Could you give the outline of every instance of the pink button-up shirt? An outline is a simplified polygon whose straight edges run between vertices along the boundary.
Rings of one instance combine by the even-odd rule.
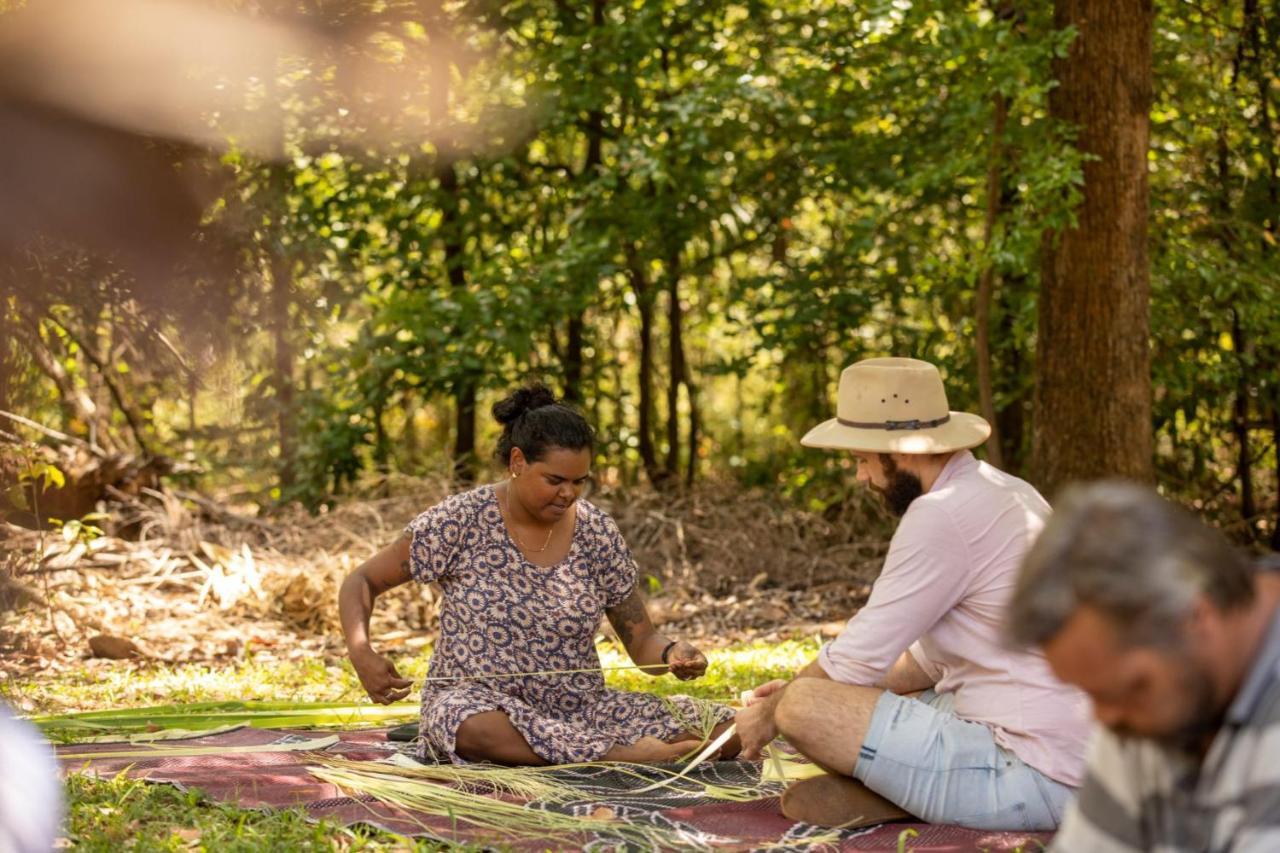
[[[1083,773],[1086,742],[1090,728],[1087,696],[1055,679],[1040,652],[1011,650],[1002,643],[1002,617],[1013,591],[1022,558],[1041,531],[1050,512],[1047,502],[1030,484],[977,460],[966,450],[951,457],[928,493],[916,499],[902,518],[867,604],[851,619],[842,633],[819,652],[819,665],[834,681],[869,686],[877,684],[907,648],[925,672],[936,679],[935,692],[954,693],[954,714],[992,728],[996,742],[1044,774],[1067,785],[1079,786]]]

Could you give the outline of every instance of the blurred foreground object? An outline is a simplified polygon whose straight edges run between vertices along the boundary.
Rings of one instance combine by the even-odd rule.
[[[61,787],[52,750],[34,727],[14,718],[4,704],[0,702],[0,851],[18,853],[52,850],[58,836],[62,810]]]
[[[453,41],[444,11],[425,3],[317,3],[304,18],[281,3],[277,16],[234,11],[191,0],[60,0],[56,3],[36,2],[0,15],[0,137],[7,155],[0,160],[0,263],[36,236],[67,240],[91,251],[117,252],[140,279],[161,278],[184,255],[204,211],[223,183],[208,152],[235,149],[263,159],[283,159],[300,151],[348,148],[362,153],[394,148],[415,157],[452,158],[481,146],[507,146],[503,125],[524,115],[523,104],[505,104],[469,122],[452,122],[448,116],[450,76],[482,66],[487,55]]]

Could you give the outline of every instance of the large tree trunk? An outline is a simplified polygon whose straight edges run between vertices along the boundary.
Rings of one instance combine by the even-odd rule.
[[[1147,248],[1149,111],[1152,95],[1152,3],[1148,0],[1056,0],[1055,26],[1079,31],[1067,56],[1054,64],[1059,85],[1050,96],[1050,115],[1078,128],[1078,146],[1091,158],[1084,166],[1083,200],[1077,211],[1078,225],[1044,236],[1042,250],[1033,470],[1041,488],[1051,494],[1067,482],[1112,476],[1148,481],[1153,478],[1149,320],[1150,283]]]

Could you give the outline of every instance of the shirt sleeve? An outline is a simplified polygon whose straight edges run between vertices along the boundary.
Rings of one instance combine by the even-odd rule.
[[[608,609],[619,604],[627,598],[637,586],[638,569],[632,553],[613,519],[600,511],[601,533],[595,553],[595,558],[598,585],[604,596],[604,606]]]
[[[966,594],[971,570],[964,543],[953,521],[943,508],[916,501],[903,518],[891,542],[880,577],[875,582],[868,602],[848,623],[842,633],[819,652],[818,662],[827,675],[838,682],[869,686],[877,684],[905,650],[930,629]],[[929,665],[921,667],[932,674]]]
[[[462,537],[463,523],[451,502],[447,500],[419,514],[405,527],[405,535],[410,538],[410,570],[413,580],[423,584],[431,583],[445,578],[454,564],[457,549]]]

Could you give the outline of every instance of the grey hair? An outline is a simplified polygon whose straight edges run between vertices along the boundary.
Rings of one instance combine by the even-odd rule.
[[[1181,635],[1181,625],[1201,595],[1225,612],[1253,601],[1255,572],[1247,556],[1185,510],[1159,497],[1153,490],[1131,483],[1110,481],[1068,488],[1049,522],[1024,561],[1008,613],[1006,629],[1009,639],[1018,646],[1043,645],[1059,632],[1079,606],[1090,606],[1102,612],[1120,629],[1126,642],[1141,645],[1173,644]]]

